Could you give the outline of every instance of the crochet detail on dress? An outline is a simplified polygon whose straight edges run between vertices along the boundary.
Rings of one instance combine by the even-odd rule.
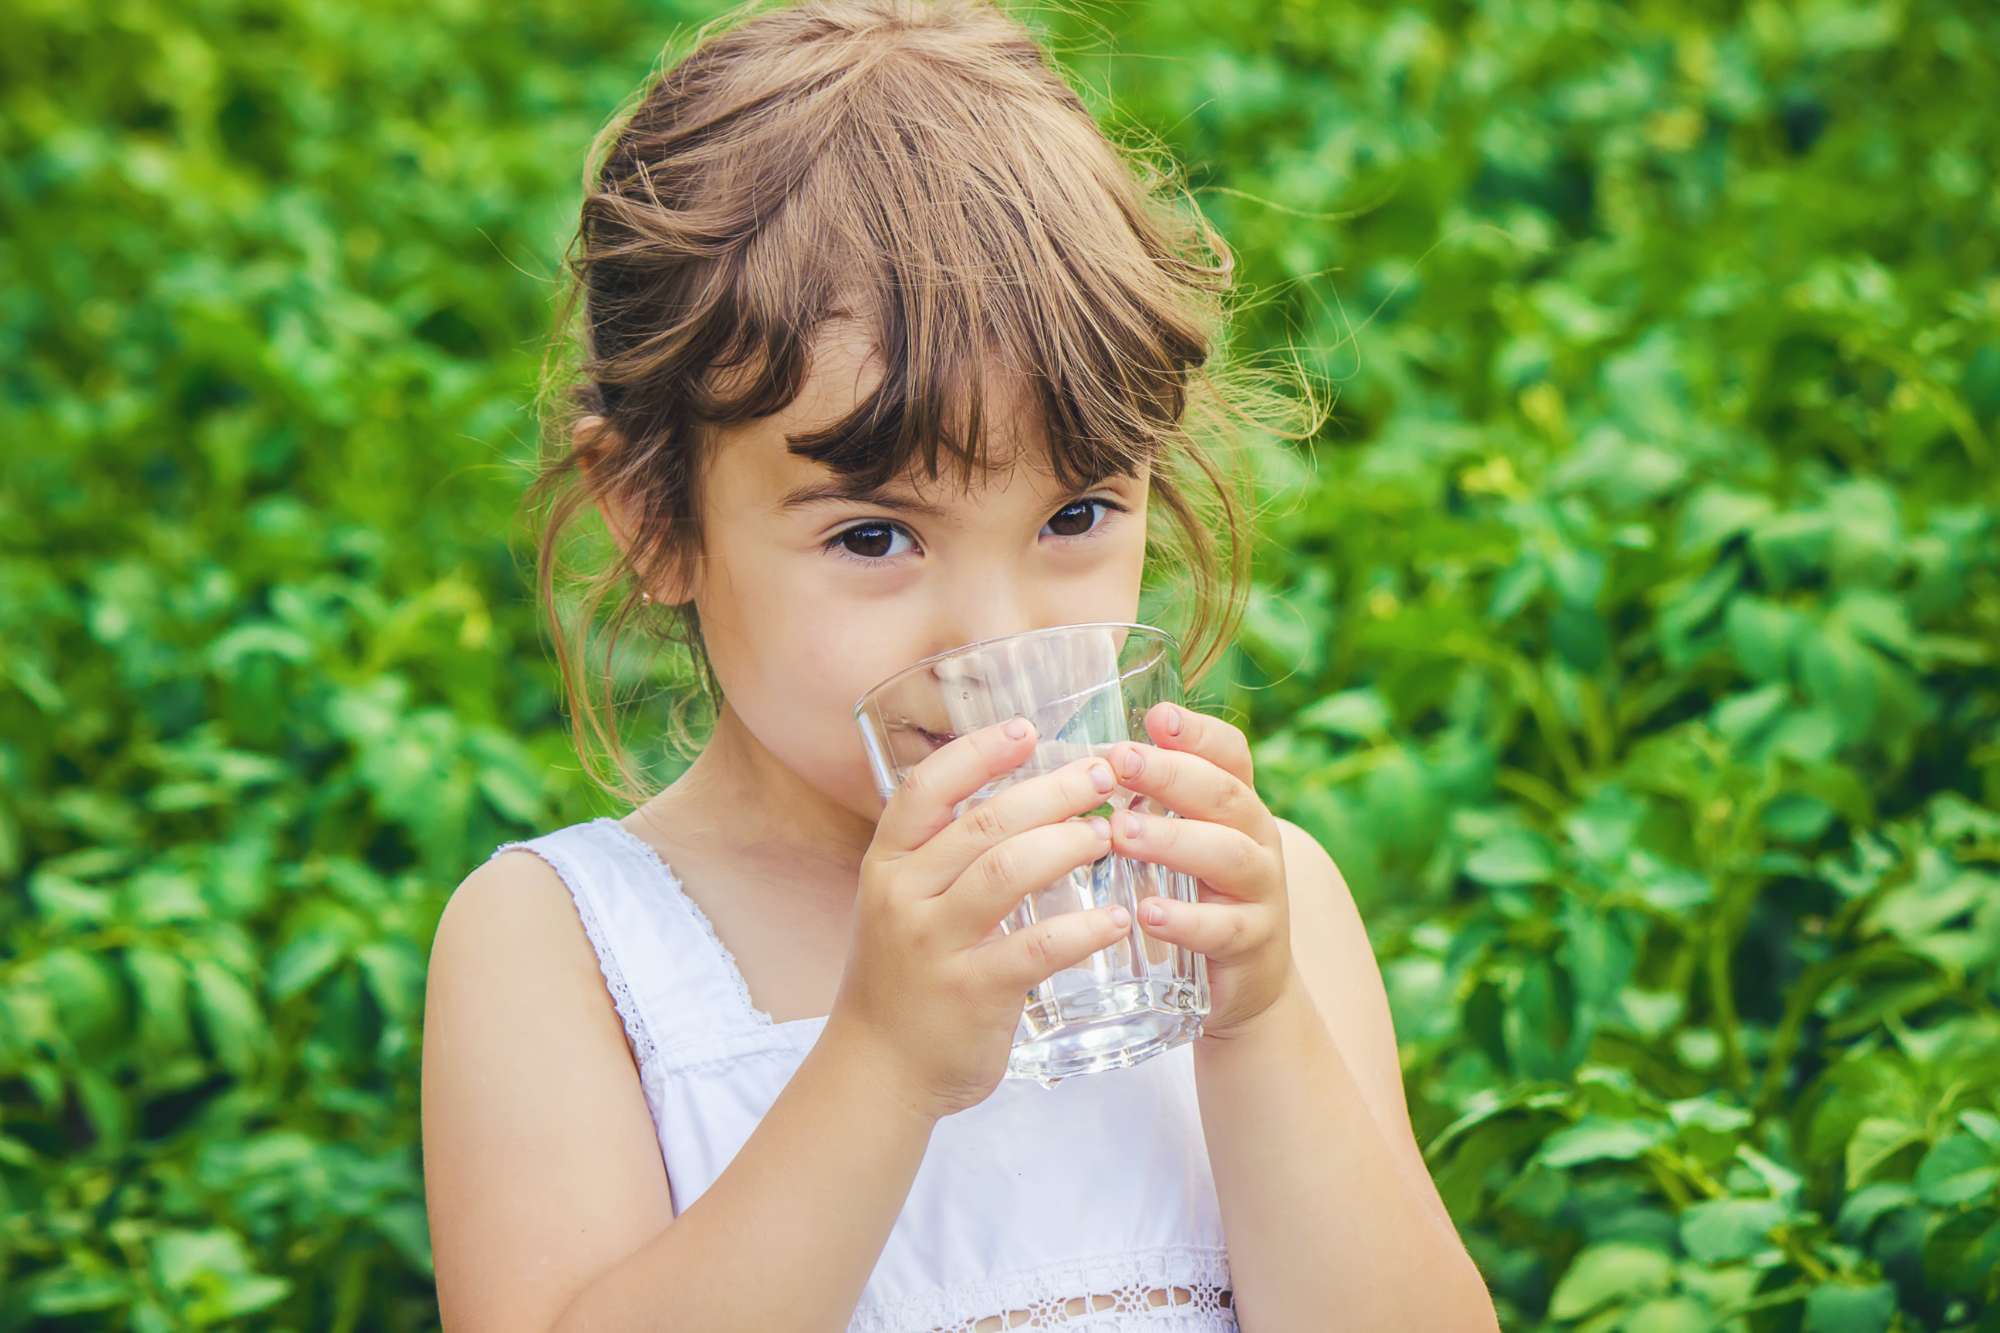
[[[933,1333],[1000,1333],[1020,1329],[1132,1330],[1136,1333],[1220,1333],[1237,1328],[1226,1249],[1198,1245],[1169,1246],[1090,1256],[969,1286],[961,1285],[890,1301],[864,1301],[850,1327],[858,1333],[902,1333],[913,1328]]]
[[[758,1026],[771,1027],[776,1026],[771,1016],[754,1005],[742,972],[729,949],[724,945],[705,912],[686,891],[679,878],[651,844],[639,837],[615,818],[607,816],[593,820],[650,863],[667,882],[675,899],[682,905],[706,936],[723,961],[743,1009]]]
[[[1108,1293],[1096,1293],[1090,1298],[1044,1298],[1033,1301],[1027,1308],[980,1317],[970,1316],[933,1329],[930,1333],[993,1333],[1022,1328],[1092,1328],[1102,1330],[1129,1327],[1142,1320],[1147,1328],[1159,1328],[1170,1320],[1190,1327],[1235,1327],[1231,1289],[1211,1283],[1197,1283],[1186,1286],[1167,1288],[1150,1288],[1135,1283]],[[1192,1323],[1191,1316],[1209,1316],[1198,1324]]]
[[[525,850],[538,856],[550,865],[569,892],[589,941],[594,951],[643,1078],[650,1079],[659,1054],[657,1045],[627,982],[616,955],[610,946],[588,894],[573,881],[563,858],[528,842],[514,842],[500,846],[491,856],[510,850]]]

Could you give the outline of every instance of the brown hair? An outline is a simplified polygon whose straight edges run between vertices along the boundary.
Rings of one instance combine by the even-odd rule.
[[[702,25],[688,54],[663,66],[593,142],[542,389],[543,460],[525,501],[549,506],[538,549],[538,581],[586,773],[634,805],[649,794],[618,737],[616,646],[634,616],[653,645],[685,645],[711,706],[721,698],[693,604],[644,603],[640,590],[690,580],[702,549],[700,484],[717,429],[778,412],[800,392],[814,333],[830,319],[862,320],[885,370],[874,394],[828,430],[791,437],[791,450],[866,486],[906,475],[918,457],[933,480],[945,449],[968,481],[987,466],[981,408],[988,359],[1019,377],[1040,413],[1055,474],[1070,488],[1152,463],[1147,565],[1186,575],[1189,624],[1179,631],[1190,686],[1215,663],[1235,630],[1247,591],[1254,498],[1246,470],[1223,459],[1265,432],[1293,440],[1313,433],[1280,426],[1294,404],[1252,368],[1211,366],[1235,262],[1188,196],[1170,162],[1112,144],[1025,26],[986,0],[808,0],[776,7],[754,0]],[[572,644],[555,601],[564,532],[577,513],[607,498],[632,519],[629,550],[577,563],[579,633]],[[607,600],[603,670],[589,670],[592,627]],[[676,745],[692,748],[681,693],[670,723]],[[613,762],[608,780],[593,763],[593,738]]]

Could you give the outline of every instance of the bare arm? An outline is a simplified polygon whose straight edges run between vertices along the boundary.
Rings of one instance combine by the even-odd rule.
[[[1360,1328],[1496,1330],[1492,1301],[1424,1165],[1408,1118],[1388,1003],[1367,937],[1338,869],[1309,833],[1283,821],[1298,981],[1251,1031],[1227,1041],[1199,1040],[1194,1055],[1198,1096],[1230,1250],[1236,1313],[1245,1333],[1327,1326],[1330,1319]]]
[[[432,950],[425,1029],[423,1112],[426,1181],[441,1314],[446,1329],[582,1330],[755,1328],[780,1333],[844,1330],[912,1183],[936,1122],[927,1109],[889,1093],[862,1037],[833,1021],[742,1149],[709,1190],[674,1218],[658,1144],[619,1019],[567,892],[546,863],[525,851],[496,857],[470,874],[448,904]]]
[[[713,1185],[666,1230],[595,1280],[564,1309],[556,1330],[753,1328],[783,1333],[844,1330],[909,1191],[936,1121],[892,1102],[872,1079],[870,1067],[831,1031],[824,1033],[742,1149]]]

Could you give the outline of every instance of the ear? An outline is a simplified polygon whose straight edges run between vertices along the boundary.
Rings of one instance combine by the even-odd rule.
[[[632,534],[637,527],[629,508],[620,498],[601,491],[584,455],[585,443],[593,444],[600,456],[617,450],[620,443],[615,431],[604,426],[603,418],[593,415],[584,415],[572,426],[572,449],[579,454],[579,464],[595,505],[604,519],[620,549],[628,558],[632,549]],[[671,581],[663,586],[649,587],[655,605],[675,605],[691,599],[691,593],[680,583]]]

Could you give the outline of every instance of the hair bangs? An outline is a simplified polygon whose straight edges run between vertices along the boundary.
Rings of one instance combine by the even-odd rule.
[[[1148,465],[1175,435],[1186,407],[1186,375],[1205,360],[1208,343],[1202,303],[1213,270],[1167,264],[1169,246],[1144,217],[1116,203],[1132,184],[1122,163],[1071,109],[1050,105],[1045,85],[1010,106],[1001,87],[907,53],[878,62],[870,79],[849,87],[838,125],[818,138],[817,158],[748,244],[731,274],[739,289],[717,305],[732,312],[736,346],[723,361],[756,366],[731,397],[700,404],[714,420],[737,421],[777,411],[798,396],[813,340],[833,320],[862,326],[882,372],[873,389],[844,417],[823,428],[790,436],[791,450],[865,486],[920,475],[935,481],[951,463],[962,486],[1021,454],[1074,489]]]

